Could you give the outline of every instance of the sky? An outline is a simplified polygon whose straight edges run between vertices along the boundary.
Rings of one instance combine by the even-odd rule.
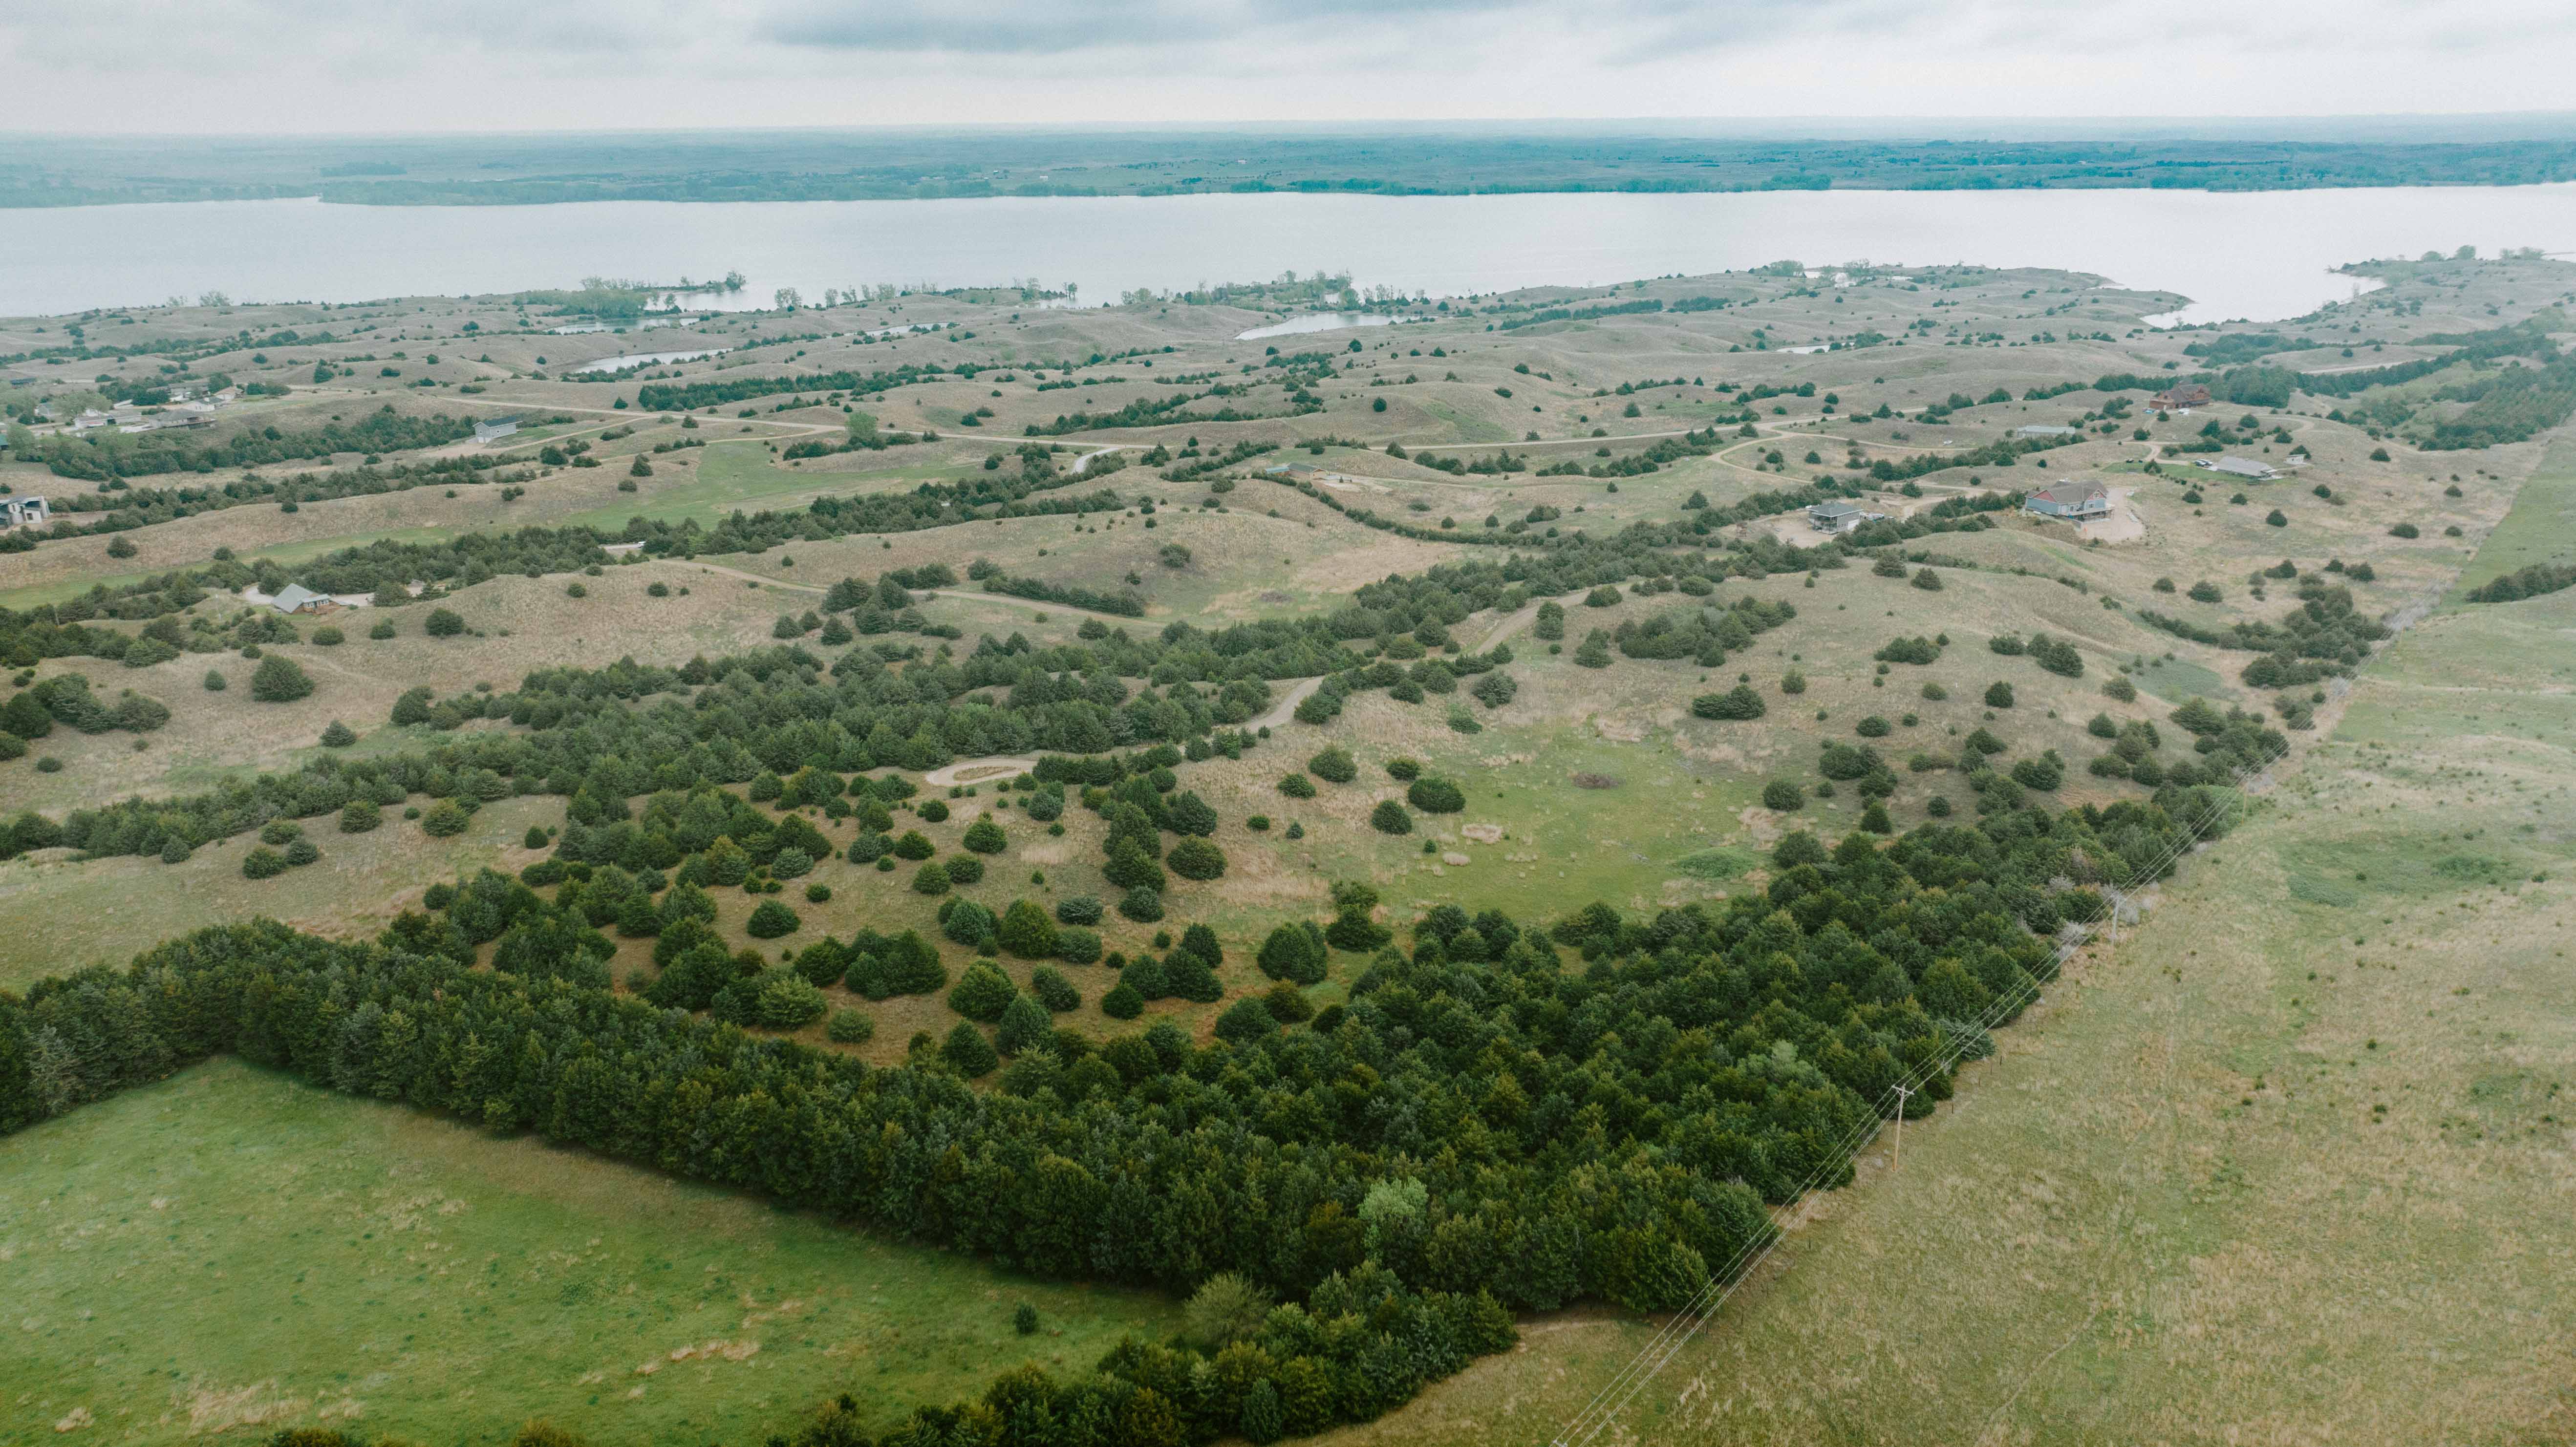
[[[2576,7],[2565,0],[2267,0],[2235,6],[2108,5],[2094,0],[1102,0],[411,0],[7,0],[0,4],[0,131],[63,133],[344,133],[919,124],[1083,124],[1778,117],[2298,116],[2563,110],[2576,64]]]

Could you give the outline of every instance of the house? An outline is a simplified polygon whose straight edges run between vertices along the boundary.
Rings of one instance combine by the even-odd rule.
[[[2113,508],[2107,488],[2097,482],[2067,482],[2030,494],[2022,505],[2023,511],[2036,516],[2073,521],[2084,521],[2108,516]]]
[[[2270,465],[2234,456],[2222,456],[2215,460],[2202,459],[2195,462],[2198,467],[2236,477],[2259,481],[2275,479],[2279,474]]]
[[[478,444],[487,445],[513,434],[518,430],[520,419],[513,415],[474,423],[474,438]]]
[[[1884,519],[1884,514],[1866,511],[1849,502],[1835,501],[1813,505],[1806,510],[1808,521],[1818,531],[1835,535],[1851,532],[1869,522]]]
[[[51,522],[48,498],[35,495],[0,496],[0,525],[10,529],[22,527],[45,527]]]
[[[299,584],[289,583],[268,601],[270,606],[283,613],[301,613],[318,612],[322,606],[333,601],[327,596],[312,591]]]
[[[2060,437],[2081,435],[2081,429],[2070,426],[2036,424],[2019,427],[2015,431],[2016,435],[2038,437]]]
[[[2158,411],[2174,411],[2209,405],[2212,399],[2209,389],[2203,384],[2178,384],[2152,396],[2148,404]]]

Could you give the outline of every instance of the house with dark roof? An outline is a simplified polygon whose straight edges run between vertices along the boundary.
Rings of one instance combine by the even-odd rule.
[[[0,496],[0,528],[46,527],[50,520],[50,508],[48,498],[39,495]]]
[[[2175,385],[2155,394],[2149,400],[2149,406],[2160,411],[2182,410],[2211,404],[2212,398],[2206,385],[2191,383]]]

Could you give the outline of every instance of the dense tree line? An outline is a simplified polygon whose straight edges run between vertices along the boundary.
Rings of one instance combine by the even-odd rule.
[[[2576,564],[2540,563],[2498,577],[2483,585],[2468,590],[2464,596],[2469,602],[2488,603],[2509,602],[2556,592],[2576,585]]]
[[[331,422],[315,428],[286,431],[272,425],[202,445],[185,440],[183,434],[159,432],[129,435],[105,430],[80,439],[59,433],[41,440],[36,456],[57,476],[94,480],[183,472],[208,473],[220,468],[260,466],[345,452],[384,453],[437,446],[473,435],[475,419],[438,413],[425,417],[401,414],[388,404],[353,423]]]

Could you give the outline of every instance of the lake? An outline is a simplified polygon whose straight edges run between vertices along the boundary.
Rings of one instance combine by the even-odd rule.
[[[602,358],[571,369],[575,373],[613,372],[644,365],[677,363],[727,354],[729,347],[687,351],[669,351],[631,354]]]
[[[222,291],[238,300],[352,300],[569,286],[588,275],[663,277],[742,271],[750,281],[728,304],[765,305],[774,288],[994,284],[1029,277],[1104,303],[1126,290],[1266,279],[1288,269],[1350,271],[1358,284],[1450,295],[1738,269],[1777,260],[2056,267],[2190,296],[2178,320],[2281,319],[2354,294],[2355,279],[2330,274],[2341,263],[2461,246],[2576,249],[2576,184],[2505,188],[2402,188],[2223,193],[2170,190],[1867,191],[1389,197],[1295,194],[718,204],[619,202],[520,207],[362,207],[298,200],[0,211],[0,314],[54,313]]]

